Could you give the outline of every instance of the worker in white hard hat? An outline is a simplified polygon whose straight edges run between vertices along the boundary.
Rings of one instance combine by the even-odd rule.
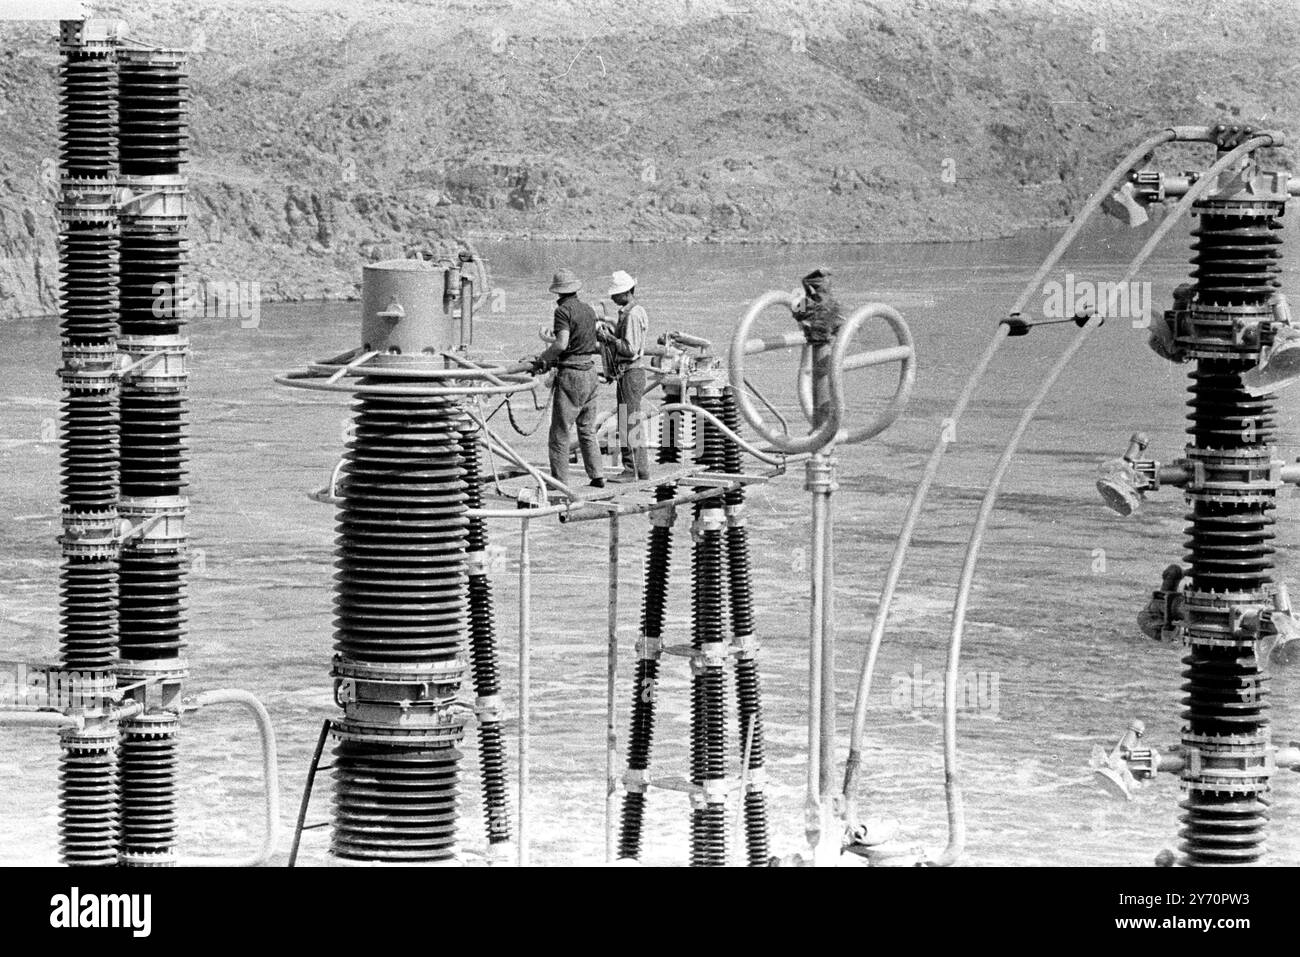
[[[645,310],[635,299],[637,279],[623,270],[613,272],[608,294],[618,308],[616,320],[600,322],[597,331],[606,355],[607,373],[616,383],[620,447],[623,470],[616,480],[629,481],[649,478],[650,473],[646,437],[643,433],[641,405],[646,388],[646,374],[640,366],[648,331],[648,317]]]

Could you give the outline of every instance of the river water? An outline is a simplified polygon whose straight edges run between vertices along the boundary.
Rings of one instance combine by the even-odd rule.
[[[1147,350],[1144,333],[1120,317],[1096,332],[1063,376],[1022,445],[990,529],[971,602],[963,673],[974,693],[959,728],[969,834],[966,865],[1145,864],[1176,840],[1178,785],[1170,776],[1144,787],[1131,803],[1110,799],[1094,786],[1086,764],[1092,743],[1111,744],[1135,717],[1158,747],[1177,743],[1180,651],[1142,638],[1133,621],[1164,566],[1182,556],[1182,496],[1162,492],[1129,520],[1106,511],[1092,486],[1097,462],[1122,453],[1130,433],[1142,428],[1162,462],[1182,452],[1185,372]],[[357,344],[358,304],[265,305],[255,329],[234,318],[204,318],[193,323],[191,540],[198,551],[191,581],[190,688],[244,687],[265,700],[278,727],[285,825],[290,827],[321,721],[335,713],[330,687],[333,510],[303,496],[324,483],[345,439],[346,401],[277,387],[272,374]],[[880,299],[901,309],[915,334],[921,365],[912,403],[896,425],[875,441],[842,450],[837,504],[840,724],[846,740],[850,696],[886,564],[913,484],[977,354],[1055,236],[1031,233],[1012,240],[963,245],[754,247],[503,244],[485,247],[500,291],[478,322],[475,339],[513,357],[533,352],[550,307],[545,287],[554,268],[569,264],[596,289],[613,268],[636,273],[655,333],[674,328],[725,342],[749,300],[769,288],[792,288],[808,267],[827,265],[847,306]],[[918,531],[896,604],[873,695],[862,799],[874,812],[898,818],[903,836],[937,850],[945,840],[939,695],[954,586],[971,520],[1002,442],[1073,327],[1057,325],[1007,343],[962,423]],[[603,849],[606,525],[544,522],[533,531],[534,638],[529,816],[534,864],[574,864],[601,860]],[[44,661],[54,657],[57,565],[57,323],[49,319],[9,322],[0,359],[0,475],[10,507],[0,534],[0,658]],[[776,853],[800,851],[805,750],[808,503],[798,469],[750,496]],[[256,735],[239,713],[218,711],[191,719],[182,732],[181,845],[190,853],[252,847],[260,822]],[[0,733],[5,825],[0,831],[0,864],[55,862],[57,741],[50,732]],[[688,666],[674,657],[664,664],[655,763],[664,773],[684,773],[688,737]],[[623,524],[620,735],[625,732],[646,520]],[[512,715],[517,673],[515,523],[494,523],[495,540],[509,548],[495,583],[505,685]],[[646,861],[669,864],[688,860],[688,803],[680,793],[651,793]],[[1144,237],[1105,225],[1062,265],[1079,281],[1114,280]],[[1300,864],[1300,783],[1283,771],[1276,779],[1270,862]],[[1159,311],[1187,272],[1187,237],[1179,234],[1142,273]],[[482,858],[483,833],[471,732],[464,760],[462,854],[471,862]],[[785,410],[793,407],[792,353],[754,359],[749,374]],[[1282,672],[1271,682],[1275,741],[1298,736],[1296,672]],[[688,551],[680,542],[669,622],[676,641],[689,629]],[[1296,504],[1285,491],[1278,509],[1278,564],[1295,568]],[[858,418],[870,414],[893,375],[858,373],[850,407]],[[1284,458],[1299,444],[1293,391],[1279,401]],[[306,832],[300,863],[326,862],[327,829]],[[309,820],[328,817],[328,783],[324,779]],[[544,427],[520,444],[543,461]],[[1040,316],[1045,296],[1037,292],[1026,311]],[[519,425],[531,427],[537,413],[522,407]]]

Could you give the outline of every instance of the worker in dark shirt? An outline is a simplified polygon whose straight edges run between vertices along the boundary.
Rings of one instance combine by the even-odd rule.
[[[597,317],[595,311],[576,296],[582,284],[570,269],[559,269],[548,290],[557,296],[553,329],[555,338],[545,351],[531,361],[534,373],[556,367],[548,448],[550,470],[555,479],[566,484],[570,445],[570,430],[576,422],[582,459],[592,487],[604,488],[605,482],[596,433],[597,399],[600,371],[600,344],[596,334]]]

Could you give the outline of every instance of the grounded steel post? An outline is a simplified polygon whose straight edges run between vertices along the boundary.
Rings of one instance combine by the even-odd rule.
[[[522,867],[529,864],[530,849],[529,820],[526,810],[526,797],[529,784],[529,748],[531,681],[531,559],[529,518],[524,518],[521,522],[519,564],[519,652],[518,753],[518,865]]]
[[[739,409],[754,430],[775,449],[786,454],[808,454],[805,486],[812,496],[810,573],[808,755],[805,807],[806,836],[816,864],[833,864],[840,856],[842,837],[840,793],[834,782],[836,709],[834,638],[832,494],[836,487],[833,452],[835,444],[865,441],[885,430],[905,408],[915,381],[915,354],[909,330],[896,310],[879,303],[868,304],[841,321],[825,283],[821,283],[820,311],[815,315],[790,294],[772,291],[755,300],[732,336],[729,375]],[[802,349],[797,378],[800,403],[813,430],[801,437],[770,429],[745,390],[745,356],[798,347]],[[854,429],[844,428],[845,402],[843,377],[846,370],[866,368],[899,361],[899,382],[887,408],[864,426]],[[899,345],[849,357],[848,348],[862,323],[871,318],[884,319],[897,338]],[[783,307],[800,320],[801,332],[751,339],[750,332],[760,315],[771,307]],[[806,291],[812,278],[826,279],[820,270],[805,278]]]
[[[620,531],[618,513],[612,513],[609,519],[608,593],[608,614],[606,748],[606,798],[605,819],[606,861],[613,862],[616,853],[615,822],[617,811],[617,725],[616,690],[618,662],[618,608]]]

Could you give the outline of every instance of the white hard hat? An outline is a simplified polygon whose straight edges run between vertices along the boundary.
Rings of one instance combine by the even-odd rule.
[[[635,287],[637,283],[636,278],[624,271],[620,270],[613,273],[611,279],[611,284],[608,293],[611,296],[629,291]]]

